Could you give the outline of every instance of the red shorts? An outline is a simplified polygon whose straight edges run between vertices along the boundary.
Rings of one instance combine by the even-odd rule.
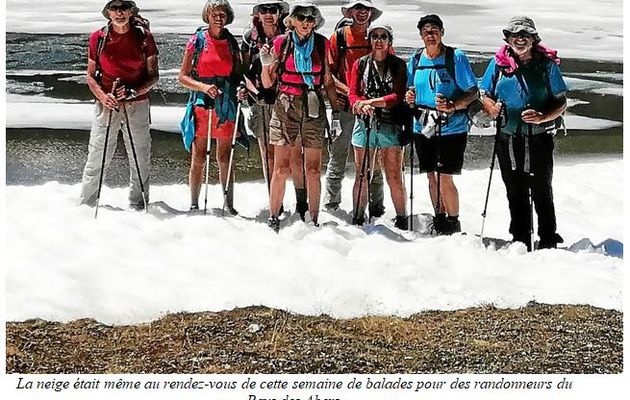
[[[216,139],[231,139],[234,132],[235,125],[235,121],[226,121],[219,126],[218,124],[219,120],[215,110],[212,110],[212,125],[211,138]],[[207,138],[208,126],[208,111],[202,107],[194,107],[195,127],[195,137]],[[237,131],[237,137],[240,135]]]

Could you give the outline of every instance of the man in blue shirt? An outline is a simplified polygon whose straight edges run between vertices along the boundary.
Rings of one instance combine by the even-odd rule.
[[[407,103],[416,109],[414,125],[414,141],[420,164],[420,172],[427,172],[431,199],[435,210],[434,229],[437,234],[450,234],[461,231],[459,219],[459,196],[451,175],[460,175],[463,164],[463,158],[470,126],[466,112],[467,106],[479,96],[475,77],[466,55],[460,50],[445,46],[442,42],[444,32],[443,23],[439,16],[432,14],[421,17],[417,26],[425,47],[416,51],[408,61],[407,72],[409,89],[405,97]]]

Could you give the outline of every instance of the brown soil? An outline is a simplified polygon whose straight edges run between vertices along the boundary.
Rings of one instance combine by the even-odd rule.
[[[325,316],[309,317],[261,307],[252,307],[217,313],[212,312],[172,314],[150,323],[127,326],[107,326],[89,318],[63,324],[37,320],[6,323],[6,364],[8,373],[567,373],[621,373],[623,356],[622,339],[622,313],[588,306],[546,305],[534,303],[520,309],[510,310],[482,307],[449,312],[424,312],[407,318],[387,317],[367,317],[341,320]]]

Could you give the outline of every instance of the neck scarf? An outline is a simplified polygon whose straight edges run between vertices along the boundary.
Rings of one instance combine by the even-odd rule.
[[[510,47],[506,44],[499,49],[495,55],[495,59],[496,63],[499,67],[505,68],[505,73],[510,74],[514,73],[518,68],[518,64],[515,59],[509,51]],[[535,46],[533,50],[538,52],[555,62],[558,66],[561,61],[557,55],[557,51],[549,48],[540,43]]]
[[[292,33],[292,39],[294,43],[294,52],[293,52],[296,70],[297,72],[301,73],[305,83],[310,89],[314,88],[314,76],[303,73],[311,73],[313,68],[312,57],[311,57],[314,46],[314,33],[312,33],[308,39],[302,44],[301,44],[297,35],[294,30]]]

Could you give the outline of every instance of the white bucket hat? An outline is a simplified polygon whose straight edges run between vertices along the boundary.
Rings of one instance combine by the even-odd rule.
[[[393,32],[393,28],[388,24],[373,24],[371,25],[370,25],[367,32],[368,38],[372,32],[373,31],[377,29],[382,29],[386,31],[389,35],[392,42],[394,37]]]
[[[279,15],[283,15],[289,13],[289,6],[287,2],[280,0],[258,0],[256,4],[254,6],[252,11],[252,15],[253,15],[257,14],[259,10],[259,6],[264,5],[277,5],[279,6],[281,11]]]
[[[234,20],[235,16],[234,11],[230,4],[228,0],[208,0],[205,4],[202,10],[202,18],[205,23],[209,23],[208,14],[208,10],[211,8],[222,6],[226,8],[227,18],[226,25],[231,24]]]
[[[316,4],[311,0],[298,0],[290,4],[289,15],[283,20],[284,24],[288,29],[292,30],[294,28],[291,21],[296,12],[296,10],[306,8],[310,8],[313,10],[314,16],[316,20],[314,30],[316,30],[323,26],[325,22],[325,20]]]
[[[362,5],[367,8],[372,8],[372,13],[370,17],[370,23],[377,19],[382,15],[382,11],[374,6],[371,0],[348,0],[346,5],[342,6],[341,9],[343,16],[347,18],[351,18],[350,9],[357,5]]]

